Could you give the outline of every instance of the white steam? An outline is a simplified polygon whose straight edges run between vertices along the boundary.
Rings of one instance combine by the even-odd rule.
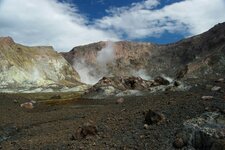
[[[152,79],[147,73],[145,69],[141,69],[137,71],[133,71],[132,74],[133,76],[140,77],[145,80],[151,80]]]
[[[110,41],[109,40],[106,44],[106,47],[101,49],[102,50],[98,52],[97,55],[96,61],[98,68],[95,68],[95,67],[91,65],[86,63],[85,59],[78,59],[74,60],[74,64],[73,66],[80,76],[81,80],[81,82],[88,84],[94,84],[98,82],[103,76],[108,75],[109,71],[108,72],[107,64],[113,62],[114,60],[114,43]]]
[[[107,75],[109,73],[108,69],[107,64],[113,62],[115,54],[114,53],[114,42],[110,41],[107,41],[106,46],[107,47],[100,49],[102,50],[97,53],[97,59],[96,57],[97,64],[99,67],[99,71],[102,72],[103,75]]]
[[[172,79],[172,78],[167,76],[163,74],[161,76],[170,82],[170,83],[174,81],[174,79]]]
[[[76,60],[78,59],[74,60],[74,64],[73,66],[80,76],[81,82],[88,84],[91,84],[92,85],[98,82],[101,77],[98,77],[96,74],[96,70],[86,63],[84,59]]]
[[[31,75],[32,75],[32,81],[35,82],[36,82],[41,79],[41,76],[39,70],[37,68],[33,68]]]

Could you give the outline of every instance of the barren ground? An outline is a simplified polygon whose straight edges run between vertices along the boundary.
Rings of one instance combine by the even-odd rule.
[[[45,150],[52,149],[94,149],[98,150],[103,149],[146,149],[157,150],[174,149],[172,144],[174,139],[175,132],[182,127],[185,120],[198,116],[205,111],[205,107],[225,109],[224,91],[225,83],[215,83],[213,79],[201,81],[201,85],[193,79],[192,83],[199,85],[186,92],[164,92],[138,97],[125,97],[124,103],[120,104],[115,103],[116,99],[91,100],[79,98],[75,93],[69,93],[70,96],[66,97],[66,93],[61,93],[63,98],[60,100],[47,102],[51,94],[0,94],[0,149],[41,149]],[[98,128],[98,134],[94,136],[89,136],[85,139],[73,140],[71,138],[77,128],[88,121],[93,121]],[[144,129],[144,114],[150,109],[160,111],[166,116],[167,122],[157,125],[151,125],[148,129]],[[34,109],[28,110],[20,107],[21,103],[28,101],[33,99],[38,101]],[[216,99],[205,101],[200,98],[204,95],[213,95]],[[222,91],[218,92],[212,92],[210,87],[216,85],[222,87]]]

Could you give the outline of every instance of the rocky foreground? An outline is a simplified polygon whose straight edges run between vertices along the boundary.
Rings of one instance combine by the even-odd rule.
[[[176,149],[186,149],[221,150],[225,149],[225,92],[224,90],[225,86],[224,79],[211,79],[203,80],[192,79],[193,87],[187,91],[165,91],[139,96],[132,96],[102,99],[83,99],[78,97],[69,99],[76,96],[66,97],[70,93],[63,93],[43,95],[39,94],[0,94],[0,108],[1,112],[0,123],[0,149],[97,149],[151,149],[155,150]],[[33,103],[33,108],[19,106],[29,101]]]

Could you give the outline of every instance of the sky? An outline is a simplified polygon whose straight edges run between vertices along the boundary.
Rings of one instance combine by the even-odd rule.
[[[144,42],[149,42],[163,44],[175,42],[188,37],[202,33],[208,30],[218,23],[225,22],[225,0],[0,0],[0,36],[10,36],[18,43],[31,46],[38,45],[51,45],[58,51],[69,51],[74,47],[100,41],[115,41],[124,40]]]

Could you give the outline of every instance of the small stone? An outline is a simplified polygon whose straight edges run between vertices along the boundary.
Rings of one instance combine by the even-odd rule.
[[[116,104],[122,104],[124,101],[124,99],[122,98],[120,98],[116,100]]]
[[[142,140],[145,136],[144,135],[140,135],[140,137]]]
[[[53,99],[61,99],[61,96],[59,95],[54,95],[50,98]]]
[[[154,124],[158,124],[164,122],[166,120],[165,116],[161,113],[155,112],[151,110],[149,110],[145,116],[145,120],[146,124],[150,125]]]
[[[22,108],[29,109],[33,109],[34,107],[32,102],[27,102],[23,103],[20,105]]]
[[[221,78],[215,81],[216,82],[224,82],[224,78]]]
[[[182,84],[178,81],[174,81],[174,86],[178,87],[179,86]]]
[[[18,100],[13,100],[14,103],[18,103]]]
[[[205,107],[205,111],[209,111],[209,107]]]
[[[38,103],[37,102],[33,100],[29,101],[34,104]]]
[[[76,140],[76,139],[74,135],[71,135],[70,140],[73,140],[71,141],[75,140]]]
[[[153,80],[160,85],[169,85],[170,83],[168,80],[160,76],[157,77]]]
[[[75,133],[74,139],[83,139],[88,137],[86,136],[93,136],[97,134],[97,129],[96,125],[94,125],[91,123],[87,123],[85,124],[81,127],[78,128]]]
[[[210,90],[213,91],[217,91],[221,90],[221,87],[217,86],[215,86]]]
[[[180,148],[184,147],[185,143],[184,145],[184,142],[182,138],[176,138],[173,144],[174,147],[176,148]]]
[[[148,124],[144,124],[144,129],[148,129],[149,128]]]
[[[201,98],[204,100],[211,100],[215,97],[211,96],[202,96]]]

